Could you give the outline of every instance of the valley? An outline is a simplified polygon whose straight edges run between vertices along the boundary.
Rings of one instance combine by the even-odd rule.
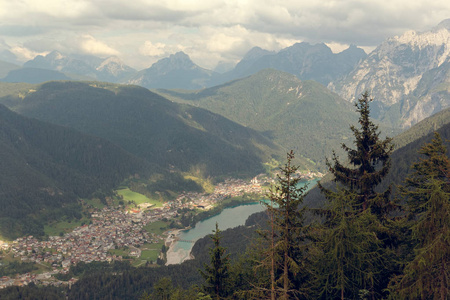
[[[249,181],[234,179],[229,179],[217,185],[213,193],[181,193],[176,200],[163,203],[151,203],[144,201],[136,201],[136,197],[147,198],[143,195],[129,191],[124,194],[124,190],[117,191],[115,203],[128,203],[116,205],[112,204],[101,207],[95,207],[88,203],[82,205],[88,209],[90,216],[88,224],[76,227],[68,232],[61,231],[58,236],[50,236],[44,240],[30,236],[22,237],[10,242],[0,241],[0,263],[8,265],[14,261],[24,263],[29,263],[42,266],[34,271],[13,276],[3,276],[0,281],[0,288],[14,285],[19,286],[26,285],[31,283],[55,286],[73,284],[77,279],[61,281],[58,274],[69,274],[70,267],[82,263],[122,261],[129,261],[133,266],[165,264],[164,258],[168,250],[172,252],[173,229],[196,225],[194,224],[202,219],[195,218],[201,213],[203,218],[210,216],[209,210],[216,214],[227,206],[258,201],[264,196],[265,189],[273,180],[261,175]],[[322,175],[313,173],[298,174],[306,179]],[[188,213],[191,218],[187,226],[182,220]],[[129,199],[126,195],[133,195]]]
[[[175,299],[197,299],[216,295],[209,285],[213,272],[204,265],[221,259],[231,285],[222,298],[268,298],[269,279],[282,273],[293,280],[282,286],[276,281],[278,292],[314,295],[317,299],[346,298],[382,299],[403,293],[411,286],[404,278],[417,277],[426,271],[408,271],[418,258],[427,263],[438,257],[448,257],[448,238],[431,252],[423,248],[435,231],[417,232],[416,221],[424,222],[425,211],[443,219],[435,232],[449,224],[448,203],[448,158],[450,149],[450,19],[422,32],[408,31],[398,36],[388,37],[369,53],[353,44],[335,54],[326,43],[297,42],[273,52],[255,46],[242,56],[241,60],[221,73],[200,67],[180,48],[141,71],[130,67],[115,56],[102,57],[64,53],[58,50],[37,54],[21,66],[0,61],[0,163],[0,298],[29,293],[56,293],[55,299],[150,299],[164,290]],[[278,205],[247,210],[239,209],[264,198],[268,197]],[[417,202],[441,200],[437,211],[416,208]],[[426,284],[448,272],[447,263],[439,263],[440,273],[427,274]],[[412,179],[418,181],[425,192],[414,198]],[[417,168],[429,154],[433,156],[430,164],[435,167]],[[291,270],[280,262],[289,255],[294,256]],[[318,182],[318,187],[303,191],[304,182]],[[213,225],[223,215],[228,225]],[[344,254],[338,257],[341,245],[345,245]],[[330,274],[331,288],[323,274]],[[286,291],[291,282],[296,291]],[[194,229],[204,221],[207,227]]]

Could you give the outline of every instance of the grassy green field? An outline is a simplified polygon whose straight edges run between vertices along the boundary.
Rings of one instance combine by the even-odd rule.
[[[140,259],[155,263],[157,259],[159,256],[162,246],[164,243],[164,241],[158,242],[160,243],[144,244],[141,248],[142,252],[141,253]]]
[[[125,201],[131,201],[138,205],[143,203],[147,203],[154,204],[153,208],[154,207],[162,207],[162,203],[160,201],[148,198],[148,197],[142,194],[132,191],[128,188],[125,189],[117,190],[118,195],[122,196]]]
[[[145,230],[150,233],[161,234],[167,230],[169,229],[169,222],[160,221],[156,221],[156,222],[149,223],[145,226],[144,227]]]
[[[128,256],[129,254],[129,250],[121,249],[111,249],[109,250],[108,251],[108,252],[114,255],[119,256]]]

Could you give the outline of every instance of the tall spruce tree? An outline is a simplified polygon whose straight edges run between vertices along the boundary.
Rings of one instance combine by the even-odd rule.
[[[348,162],[342,163],[333,151],[332,161],[327,160],[327,164],[336,184],[336,189],[326,188],[319,182],[318,187],[330,203],[323,208],[315,211],[324,217],[324,221],[316,232],[316,275],[317,283],[316,287],[325,298],[326,293],[340,291],[339,298],[355,298],[360,291],[368,291],[372,298],[379,297],[382,290],[387,284],[391,266],[392,253],[386,245],[389,244],[389,233],[385,226],[388,222],[388,214],[394,207],[389,198],[391,187],[379,193],[375,189],[387,174],[391,165],[389,157],[393,149],[390,138],[381,139],[378,127],[370,120],[370,101],[369,94],[365,91],[355,105],[359,116],[359,127],[351,126],[354,137],[355,150],[342,143],[342,147],[347,153]],[[322,262],[329,262],[330,277],[326,278],[317,273]],[[338,266],[346,260],[347,265]],[[337,269],[341,270],[340,274]]]
[[[293,165],[294,154],[292,150],[287,156],[287,162],[281,169],[281,174],[277,176],[277,183],[273,186],[268,194],[270,202],[265,203],[269,217],[269,229],[262,235],[266,242],[267,247],[262,254],[263,258],[259,267],[265,267],[270,272],[270,285],[262,288],[258,286],[257,291],[264,291],[260,294],[260,298],[265,297],[273,299],[291,299],[304,297],[305,293],[305,285],[302,286],[302,280],[305,275],[305,271],[304,264],[306,255],[304,241],[307,235],[308,227],[303,226],[305,207],[301,207],[306,186],[300,187],[299,183],[301,179],[297,174],[298,166]]]
[[[450,283],[450,161],[446,154],[446,149],[439,134],[435,132],[435,137],[429,144],[425,144],[418,152],[426,157],[413,165],[413,173],[406,178],[405,185],[401,188],[402,194],[406,199],[410,214],[412,238],[415,244],[413,260],[407,263],[402,274],[393,280],[392,284],[395,296],[404,299],[449,299],[450,295],[449,287]]]
[[[214,246],[209,250],[210,258],[210,265],[204,265],[204,271],[200,270],[200,273],[205,280],[203,287],[204,291],[210,295],[215,299],[223,299],[228,295],[229,291],[229,255],[225,254],[226,249],[220,245],[220,241],[221,237],[219,228],[216,222],[216,228],[214,234],[211,238],[214,244]]]
[[[389,211],[393,207],[389,200],[390,188],[382,192],[375,192],[375,188],[388,173],[391,163],[389,157],[393,150],[393,146],[390,138],[381,139],[378,130],[378,126],[373,123],[370,118],[370,100],[368,92],[365,92],[355,105],[357,111],[360,115],[359,120],[360,128],[353,126],[350,127],[355,137],[355,150],[342,143],[342,147],[347,153],[349,166],[345,163],[341,163],[333,151],[332,163],[327,160],[327,165],[332,175],[334,175],[334,181],[342,185],[357,195],[357,202],[360,206],[361,211],[370,208],[373,213],[381,220],[385,219]],[[327,195],[328,190],[319,183],[319,188]]]

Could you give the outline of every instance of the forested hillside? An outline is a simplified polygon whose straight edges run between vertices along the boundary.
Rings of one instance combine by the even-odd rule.
[[[42,235],[43,223],[60,217],[65,214],[71,217],[81,217],[81,209],[77,205],[77,197],[89,197],[93,192],[100,191],[107,192],[130,175],[137,173],[147,174],[150,165],[142,159],[136,157],[106,140],[86,135],[69,128],[58,126],[21,116],[0,105],[0,202],[0,225],[1,235],[10,238],[26,234]]]
[[[280,153],[280,148],[268,139],[255,131],[232,122],[216,114],[190,106],[173,103],[141,87],[94,83],[68,82],[50,82],[36,87],[25,95],[15,95],[2,98],[0,101],[19,113],[45,121],[74,128],[82,132],[109,140],[126,150],[166,170],[171,169],[188,172],[195,172],[203,176],[245,176],[254,175],[264,171],[263,163],[269,161]]]
[[[336,94],[330,92],[322,85],[313,81],[301,81],[293,75],[279,71],[268,69],[246,78],[230,82],[220,86],[193,92],[158,90],[158,92],[172,100],[205,108],[250,128],[257,130],[282,145],[286,152],[290,149],[295,150],[299,157],[309,159],[313,164],[309,167],[326,170],[325,157],[329,156],[331,149],[338,149],[341,142],[350,138],[348,126],[356,120],[353,105],[342,99]]]

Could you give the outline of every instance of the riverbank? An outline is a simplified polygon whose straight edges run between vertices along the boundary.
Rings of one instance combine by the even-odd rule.
[[[176,250],[175,249],[174,245],[177,240],[179,237],[179,235],[182,230],[174,230],[170,231],[167,238],[166,237],[165,246],[166,246],[168,250],[166,253],[166,265],[177,264],[184,262],[186,260],[193,259],[192,255],[190,253],[190,249],[189,251],[182,248],[180,248]]]

